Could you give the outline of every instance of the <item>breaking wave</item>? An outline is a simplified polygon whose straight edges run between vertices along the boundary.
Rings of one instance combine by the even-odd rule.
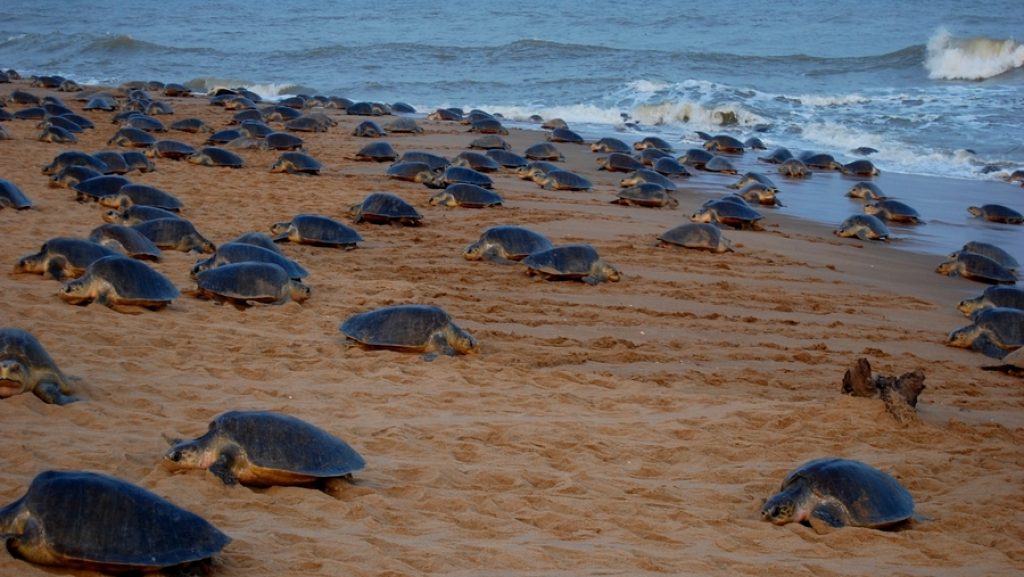
[[[944,29],[940,29],[929,39],[926,52],[925,65],[931,79],[962,80],[984,80],[1024,66],[1024,45],[1012,39],[994,39],[985,37],[957,38]]]

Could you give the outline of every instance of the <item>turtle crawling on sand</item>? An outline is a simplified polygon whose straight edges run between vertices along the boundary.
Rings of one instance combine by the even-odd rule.
[[[1002,205],[994,204],[985,204],[980,206],[972,206],[967,209],[972,216],[979,217],[991,222],[1010,224],[1020,224],[1024,223],[1024,215],[1013,209]]]
[[[553,248],[553,244],[546,237],[529,229],[517,226],[495,226],[484,231],[479,240],[471,244],[465,248],[463,255],[466,260],[489,260],[503,264],[514,264],[532,253]]]
[[[618,270],[601,260],[596,250],[591,245],[583,244],[559,246],[549,249],[532,253],[521,261],[527,268],[527,275],[537,275],[546,280],[578,280],[591,285],[596,285],[601,282],[608,281],[616,282],[620,280],[621,276]]]
[[[672,245],[695,249],[702,249],[717,253],[735,251],[730,241],[721,234],[721,230],[712,223],[687,223],[670,229],[657,237],[663,245]]]
[[[947,339],[947,345],[977,350],[990,357],[1002,358],[1011,352],[1024,346],[1024,310],[1000,307],[982,309],[972,315],[972,324],[953,331]]]
[[[991,258],[979,254],[960,251],[948,260],[937,267],[935,272],[955,277],[960,276],[967,279],[992,284],[1016,284],[1016,276],[1010,271]]]
[[[365,460],[345,441],[307,422],[291,416],[267,411],[230,411],[215,417],[205,434],[193,440],[175,443],[163,457],[170,468],[181,469],[203,468],[208,470],[228,485],[267,486],[277,485],[312,486],[328,491],[332,481],[347,478],[365,466]]]
[[[888,228],[881,219],[875,216],[867,214],[854,214],[843,221],[838,228],[833,231],[836,236],[843,237],[856,237],[863,241],[872,240],[889,240],[891,234]]]
[[[480,349],[476,339],[455,324],[443,309],[430,305],[407,304],[383,307],[351,316],[340,325],[339,330],[352,342],[366,348],[383,348],[425,353],[425,358],[430,361],[438,354],[450,355],[475,353]]]
[[[64,284],[58,293],[59,297],[70,304],[83,305],[96,301],[120,312],[133,312],[135,307],[157,310],[166,307],[171,301],[179,296],[179,291],[167,278],[140,261],[121,255],[102,257],[90,265],[82,277]]]
[[[78,400],[72,396],[68,378],[62,373],[48,353],[31,333],[18,328],[5,327],[0,329],[0,399],[31,391],[44,402],[61,405],[71,403]]]
[[[973,298],[961,300],[957,308],[967,316],[971,316],[977,311],[984,309],[1000,307],[1012,308],[1024,310],[1024,288],[1009,286],[996,285],[988,287],[981,295]]]
[[[308,285],[293,279],[287,271],[279,265],[271,262],[259,262],[247,261],[226,264],[201,271],[196,274],[197,289],[189,292],[199,298],[213,300],[219,303],[227,302],[242,310],[255,303],[280,304],[291,301],[301,303],[308,299],[312,291]]]
[[[873,528],[891,527],[912,519],[914,515],[914,502],[909,492],[891,475],[858,461],[835,458],[823,458],[809,461],[788,474],[783,481],[780,491],[766,500],[761,511],[762,518],[778,525],[794,522],[808,523],[819,534],[835,528],[850,526]]]
[[[38,564],[99,571],[114,574],[143,574],[171,568],[192,571],[222,549],[231,539],[202,518],[145,489],[116,478],[91,472],[50,470],[38,474],[22,497],[0,509],[0,533],[13,556]],[[166,574],[184,575],[186,571],[173,571]]]

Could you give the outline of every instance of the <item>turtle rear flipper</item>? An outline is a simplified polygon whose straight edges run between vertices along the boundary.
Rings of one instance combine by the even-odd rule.
[[[814,508],[809,517],[808,521],[813,529],[819,534],[823,534],[837,528],[841,528],[850,525],[848,512],[840,503],[833,501],[829,501],[820,504]]]
[[[239,448],[235,446],[223,448],[215,462],[209,466],[208,470],[220,479],[226,485],[234,485],[238,483],[238,479],[234,472],[235,465],[239,455]]]
[[[45,402],[60,405],[70,404],[79,400],[78,398],[67,394],[63,391],[59,383],[52,381],[47,381],[38,383],[33,391],[35,395]]]

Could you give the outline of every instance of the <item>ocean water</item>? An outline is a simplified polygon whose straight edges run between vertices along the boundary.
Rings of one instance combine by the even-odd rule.
[[[1024,7],[1019,0],[991,0],[986,2],[857,0],[826,4],[805,0],[766,4],[730,0],[712,2],[579,0],[498,2],[455,0],[439,3],[398,0],[386,3],[246,0],[150,2],[39,0],[7,0],[0,5],[0,65],[27,74],[59,74],[83,83],[115,84],[130,80],[180,81],[201,92],[216,86],[246,86],[268,99],[302,92],[338,95],[358,100],[405,101],[425,112],[444,106],[485,109],[524,123],[531,114],[563,118],[587,138],[615,134],[629,141],[653,133],[687,147],[699,144],[695,131],[761,137],[768,145],[829,152],[848,162],[853,148],[867,145],[879,151],[870,158],[884,171],[993,181],[1024,165],[1024,43],[1013,36],[1024,31]]]

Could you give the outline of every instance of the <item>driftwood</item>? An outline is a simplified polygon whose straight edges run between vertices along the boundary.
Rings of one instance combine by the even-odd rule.
[[[925,376],[919,369],[896,377],[880,375],[872,377],[870,364],[867,359],[859,358],[846,372],[843,379],[842,392],[853,396],[870,397],[879,396],[885,404],[886,408],[899,423],[917,422],[918,418],[915,409],[919,396],[925,387],[924,382]]]

